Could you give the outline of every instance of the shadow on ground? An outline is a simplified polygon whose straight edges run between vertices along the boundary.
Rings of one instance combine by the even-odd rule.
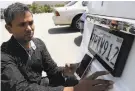
[[[74,39],[74,43],[78,46],[80,46],[82,39],[82,35],[79,36]]]
[[[56,28],[52,28],[48,30],[48,33],[51,34],[58,34],[71,33],[79,32],[79,31],[70,27],[60,27]]]

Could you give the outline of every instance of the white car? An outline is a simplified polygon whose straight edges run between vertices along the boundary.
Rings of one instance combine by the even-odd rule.
[[[84,13],[82,12],[86,12],[88,9],[87,10],[87,5],[88,1],[72,1],[70,2],[66,5],[64,7],[54,8],[54,13],[53,20],[55,25],[71,25],[71,27],[73,27],[77,29],[79,29],[79,22],[80,16]]]

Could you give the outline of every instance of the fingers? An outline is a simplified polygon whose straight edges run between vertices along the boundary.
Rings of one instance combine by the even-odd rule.
[[[77,64],[66,64],[65,67],[69,70],[74,72],[74,70],[75,72],[77,68]]]
[[[63,73],[64,76],[74,76],[74,73],[76,70],[74,66],[74,65],[69,64],[65,64],[65,67]]]
[[[94,87],[93,91],[108,91],[108,90],[113,88],[113,85],[103,84],[98,85],[94,86]]]
[[[71,66],[69,65],[71,64],[67,63],[66,62],[65,67],[69,67],[68,68]]]
[[[76,68],[81,64],[79,63],[74,63],[69,65],[72,66],[70,67]]]
[[[107,91],[113,87],[113,83],[115,83],[113,81],[100,79],[95,79],[97,80],[80,80],[79,84],[77,85],[76,86],[77,90],[75,91],[88,91],[88,89],[91,91]]]
[[[70,65],[71,64],[65,64],[65,68],[66,72],[71,72],[72,71]]]
[[[105,85],[113,85],[115,83],[113,81],[109,80],[97,79],[98,80],[93,80],[92,86],[93,85],[94,86],[102,84]]]
[[[88,79],[93,80],[100,76],[109,74],[109,72],[105,71],[98,71],[92,74],[92,75],[88,77]]]
[[[97,79],[98,80],[93,80],[92,86],[94,86],[94,89],[92,90],[97,91],[108,91],[108,90],[113,88],[113,86],[114,82],[109,80]]]

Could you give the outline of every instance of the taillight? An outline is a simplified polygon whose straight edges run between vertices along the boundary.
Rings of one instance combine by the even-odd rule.
[[[55,15],[57,16],[61,16],[60,15],[58,11],[55,11]]]

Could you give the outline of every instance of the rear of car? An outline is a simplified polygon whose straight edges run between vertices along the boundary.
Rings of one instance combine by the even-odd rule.
[[[56,8],[54,9],[54,13],[53,20],[55,25],[66,25],[70,24],[70,22],[67,12],[66,13],[67,8],[65,7],[58,7],[60,8]]]
[[[54,13],[53,20],[55,25],[71,25],[75,26],[77,24],[73,24],[79,19],[82,14],[82,13],[86,11],[87,7],[83,6],[83,1],[72,1],[70,2],[66,5],[64,7],[54,8]]]

